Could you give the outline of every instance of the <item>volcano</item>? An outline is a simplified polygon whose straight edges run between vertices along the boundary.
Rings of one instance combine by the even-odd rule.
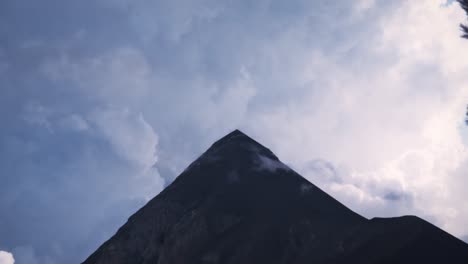
[[[354,212],[305,179],[278,159],[271,151],[237,129],[216,142],[184,171],[164,190],[128,219],[115,235],[102,245],[83,263],[88,264],[220,264],[276,264],[367,263],[468,263],[468,245],[433,225],[415,216],[367,219]]]

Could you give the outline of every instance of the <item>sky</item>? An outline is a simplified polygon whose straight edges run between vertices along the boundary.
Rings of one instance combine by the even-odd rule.
[[[468,92],[468,40],[461,39],[459,25],[467,19],[456,2],[437,0],[341,0],[337,1],[215,0],[131,0],[36,1],[2,0],[0,6],[0,264],[35,264],[80,263],[123,225],[128,217],[174,180],[181,171],[215,141],[234,129],[239,129],[268,147],[286,164],[353,210],[369,218],[414,214],[468,242],[468,128],[464,123]]]

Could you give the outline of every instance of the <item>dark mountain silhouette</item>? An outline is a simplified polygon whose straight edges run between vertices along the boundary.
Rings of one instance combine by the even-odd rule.
[[[309,182],[281,162],[272,152],[241,132],[236,130],[215,143],[186,169],[174,182],[131,217],[125,225],[86,260],[84,264],[177,264],[181,263],[200,264],[224,263],[228,264],[323,263],[412,263],[468,263],[468,245],[429,223],[415,216],[367,219],[355,213]]]
[[[460,5],[468,16],[468,0],[458,0],[458,1]],[[460,26],[463,32],[463,35],[461,35],[465,38],[468,38],[468,26],[464,24],[460,24]]]

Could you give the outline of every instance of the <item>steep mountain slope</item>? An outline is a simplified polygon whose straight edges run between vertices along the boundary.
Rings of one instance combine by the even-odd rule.
[[[236,130],[218,141],[196,160],[167,188],[132,216],[125,225],[86,260],[84,264],[150,264],[166,264],[189,263],[193,264],[236,263],[397,263],[468,263],[468,245],[423,220],[412,216],[386,219],[378,218],[368,220],[350,210],[279,161],[272,152],[241,132]]]

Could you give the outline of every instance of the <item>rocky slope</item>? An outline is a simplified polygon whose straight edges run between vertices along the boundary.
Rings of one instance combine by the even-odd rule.
[[[409,216],[393,218],[376,218],[369,220],[355,213],[309,182],[281,162],[272,152],[241,132],[236,130],[218,141],[196,160],[167,188],[132,216],[125,225],[86,260],[84,264],[175,264],[184,263],[199,264],[298,263],[468,263],[468,245],[420,218]]]

